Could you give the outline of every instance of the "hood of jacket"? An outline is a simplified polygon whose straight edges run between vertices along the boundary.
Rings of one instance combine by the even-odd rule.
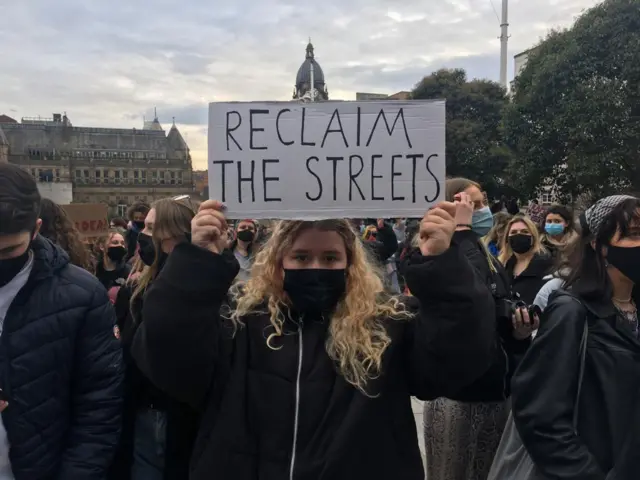
[[[33,241],[31,247],[34,254],[34,263],[31,277],[35,280],[39,280],[53,276],[54,274],[68,265],[70,261],[68,254],[59,246],[53,243],[41,235],[37,235]]]
[[[550,274],[543,277],[543,279],[547,281],[552,279],[555,278],[565,278],[569,275],[571,271],[570,269],[565,267],[566,268],[561,268],[558,270]]]

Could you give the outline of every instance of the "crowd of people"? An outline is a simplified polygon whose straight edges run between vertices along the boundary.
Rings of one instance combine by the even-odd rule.
[[[224,205],[214,199],[200,203],[185,195],[131,206],[127,219],[112,218],[109,233],[91,244],[82,238],[61,207],[41,197],[32,176],[15,166],[0,163],[0,480],[92,479],[133,480],[338,480],[351,478],[421,480],[425,477],[410,397],[423,399],[427,480],[506,480],[514,477],[513,456],[505,454],[517,436],[539,478],[594,480],[637,478],[634,452],[640,435],[637,391],[640,387],[640,347],[635,284],[640,282],[640,199],[625,194],[600,199],[578,216],[563,205],[548,207],[541,223],[521,213],[512,200],[489,204],[480,184],[465,178],[447,179],[445,201],[429,209],[421,219],[336,219],[317,221],[228,220]]]

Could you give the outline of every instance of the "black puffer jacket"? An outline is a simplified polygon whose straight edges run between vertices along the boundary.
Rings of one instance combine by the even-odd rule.
[[[1,386],[9,398],[9,407],[1,414],[10,445],[10,460],[16,480],[102,480],[115,452],[120,427],[122,367],[122,358],[120,346],[114,335],[115,313],[104,288],[91,274],[69,263],[67,253],[39,235],[33,243],[34,265],[27,283],[14,300],[7,313],[1,338],[0,359]]]
[[[514,420],[526,448],[544,478],[563,480],[635,480],[639,478],[640,424],[640,343],[627,323],[618,319],[612,301],[581,301],[572,294],[560,290],[553,295],[544,313],[540,328],[532,345],[522,361],[512,381],[512,404]],[[586,322],[588,331],[584,376],[578,406],[575,402],[578,385],[580,360],[580,345]],[[572,426],[576,407],[578,411],[577,434]],[[634,298],[640,305],[640,292],[635,292]],[[616,466],[615,474],[610,471]]]
[[[289,320],[285,325],[286,334],[277,340],[279,349],[268,348],[265,340],[272,330],[268,315],[258,313],[242,320],[245,326],[235,333],[219,313],[239,266],[231,255],[216,255],[187,243],[177,246],[145,297],[144,320],[136,335],[132,352],[142,370],[163,390],[205,412],[191,464],[190,480],[286,480],[342,480],[358,478],[373,480],[423,480],[424,474],[410,398],[411,394],[426,399],[450,395],[479,376],[488,368],[494,346],[495,314],[489,290],[478,282],[470,263],[454,248],[437,257],[417,257],[405,272],[416,298],[406,300],[424,305],[418,316],[409,321],[381,319],[392,341],[383,358],[383,373],[366,386],[372,397],[363,394],[344,380],[327,354],[325,345],[329,321],[308,319],[304,322]]]

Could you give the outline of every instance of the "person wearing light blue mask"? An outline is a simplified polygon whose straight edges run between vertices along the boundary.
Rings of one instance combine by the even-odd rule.
[[[563,235],[565,231],[565,226],[559,223],[546,223],[545,226],[545,231],[549,236],[554,237],[558,237]]]
[[[464,178],[450,178],[445,183],[445,200],[457,203],[456,229],[451,242],[465,256],[485,285],[493,293],[496,316],[495,342],[498,346],[490,368],[477,380],[460,391],[424,403],[423,426],[425,438],[427,479],[443,479],[443,472],[447,472],[446,478],[459,479],[486,479],[501,438],[509,413],[510,383],[520,355],[527,351],[532,331],[525,325],[514,324],[510,315],[504,313],[504,301],[511,293],[511,281],[504,268],[490,252],[481,239],[492,229],[494,220],[481,187],[477,182]]]
[[[493,214],[488,206],[483,206],[482,208],[478,209],[473,212],[472,221],[472,230],[481,237],[483,237],[487,235],[493,226],[494,223],[493,218]]]
[[[545,235],[543,239],[543,244],[551,253],[554,258],[565,255],[565,249],[577,236],[574,230],[574,224],[573,215],[570,209],[561,205],[552,205],[547,211],[545,218]]]

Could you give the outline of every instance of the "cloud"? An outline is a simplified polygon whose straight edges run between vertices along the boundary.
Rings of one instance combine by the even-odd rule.
[[[323,69],[331,98],[354,99],[356,91],[392,93],[410,89],[424,76],[441,67],[464,67],[470,77],[499,79],[499,26],[500,0],[330,0],[315,4],[289,0],[221,0],[213,4],[207,0],[169,1],[113,0],[109,2],[87,2],[83,0],[31,0],[5,3],[2,8],[3,26],[0,35],[3,53],[0,62],[0,111],[15,117],[45,115],[65,110],[75,125],[140,128],[144,117],[151,117],[156,106],[162,125],[170,125],[173,116],[191,148],[196,168],[206,167],[206,136],[207,104],[212,101],[247,100],[289,100],[309,35],[314,43],[316,56]],[[534,45],[550,28],[568,25],[582,10],[594,5],[596,0],[510,0],[510,73],[513,55]]]

